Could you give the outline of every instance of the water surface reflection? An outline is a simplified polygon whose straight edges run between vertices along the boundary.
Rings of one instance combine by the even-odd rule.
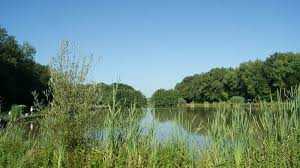
[[[166,108],[162,109],[146,108],[137,123],[142,135],[147,135],[151,134],[157,143],[163,143],[176,142],[178,141],[183,142],[192,147],[196,146],[200,148],[205,146],[208,141],[206,131],[208,119],[212,116],[212,109],[202,108],[196,108],[192,109],[186,108]],[[101,128],[101,131],[97,131],[96,135],[97,139],[105,140],[108,136],[109,130],[106,128]],[[125,130],[119,129],[114,131],[117,137],[124,136]]]

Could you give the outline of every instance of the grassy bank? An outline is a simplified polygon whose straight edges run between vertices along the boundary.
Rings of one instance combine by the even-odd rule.
[[[112,108],[106,116],[103,122],[99,123],[95,113],[87,112],[87,114],[78,116],[74,119],[70,119],[68,115],[53,115],[40,120],[40,129],[38,134],[32,134],[26,129],[26,125],[12,125],[1,133],[0,142],[0,165],[3,167],[35,167],[214,167],[218,166],[223,167],[300,167],[300,147],[299,138],[300,134],[299,121],[299,100],[294,100],[287,103],[278,105],[279,109],[272,111],[268,106],[260,105],[263,107],[259,116],[253,116],[238,106],[231,109],[220,109],[216,114],[214,119],[210,121],[208,134],[210,139],[210,144],[207,149],[191,151],[189,147],[178,139],[169,143],[159,144],[154,138],[153,133],[142,134],[137,122],[139,118],[136,114],[135,108],[124,112],[117,108]],[[106,138],[100,139],[94,139],[92,135],[88,136],[90,132],[100,130],[106,128]],[[118,134],[120,129],[122,129],[122,134]]]
[[[36,120],[36,128],[32,130],[28,129],[28,122],[10,122],[5,130],[0,131],[0,167],[300,167],[300,122],[299,118],[300,108],[300,90],[295,90],[294,99],[284,102],[273,102],[271,106],[262,102],[260,106],[260,114],[254,114],[239,105],[221,106],[216,110],[214,118],[209,122],[208,139],[209,144],[206,148],[190,147],[178,133],[171,142],[160,143],[156,140],[153,131],[143,132],[139,126],[140,112],[134,106],[124,109],[118,106],[118,102],[113,102],[107,111],[105,117],[101,118],[96,114],[103,113],[101,109],[94,108],[94,104],[99,97],[93,87],[84,88],[80,87],[85,81],[90,61],[86,59],[73,60],[67,55],[67,47],[63,44],[61,55],[53,61],[51,75],[52,103],[46,107],[40,109],[40,113],[43,117]]]
[[[299,89],[298,92],[298,98],[287,102],[273,102],[270,106],[270,103],[260,103],[260,114],[247,112],[244,108],[237,106],[228,112],[224,112],[224,110],[219,111],[210,125],[209,133],[213,140],[212,144],[209,150],[207,150],[205,156],[202,160],[203,164],[212,166],[219,165],[225,167],[296,167],[300,167],[300,161],[299,138],[300,134],[299,119],[299,102]]]
[[[234,106],[238,106],[243,107],[249,110],[253,110],[257,109],[258,110],[266,107],[267,106],[270,108],[279,108],[280,102],[282,105],[286,102],[280,100],[275,103],[274,102],[276,101],[266,102],[267,101],[263,102],[264,101],[253,103],[238,103],[224,102],[200,103],[189,103],[180,105],[177,107],[190,108],[210,108],[217,109],[226,108],[231,109],[229,108],[234,108]]]

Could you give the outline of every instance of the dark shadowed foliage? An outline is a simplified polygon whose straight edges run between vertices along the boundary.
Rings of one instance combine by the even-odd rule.
[[[47,84],[49,79],[49,74],[48,67],[39,64],[34,61],[35,49],[27,43],[21,44],[18,43],[13,36],[8,35],[5,29],[0,27],[0,91],[0,95],[3,100],[3,107],[7,109],[9,108],[11,104],[17,104],[32,105],[33,101],[33,97],[31,93],[34,91],[41,93],[47,88]]]

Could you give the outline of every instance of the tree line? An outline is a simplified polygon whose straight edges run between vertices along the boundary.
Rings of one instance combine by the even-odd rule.
[[[177,106],[177,105],[181,99],[180,93],[176,90],[172,89],[168,90],[164,89],[158,89],[158,90],[154,92],[151,98],[151,102],[153,103],[155,107],[172,107]]]
[[[35,62],[34,57],[36,51],[31,45],[27,43],[19,44],[15,37],[8,34],[4,28],[0,27],[0,98],[2,109],[9,107],[13,104],[18,104],[31,105],[33,101],[34,97],[32,95],[33,90],[41,94],[42,96],[41,92],[47,88],[47,84],[50,77],[48,67]]]
[[[135,89],[131,86],[126,84],[120,83],[104,84],[106,83],[100,83],[98,84],[97,85],[97,90],[101,93],[100,95],[99,102],[96,103],[99,105],[113,105],[114,103],[113,104],[114,101],[119,105],[122,107],[127,107],[127,108],[132,106],[139,107],[143,107],[147,105],[147,100],[145,96],[139,91]]]
[[[237,100],[244,100],[248,101],[276,99],[278,90],[289,89],[299,84],[300,80],[300,54],[289,52],[287,53],[275,53],[263,61],[261,60],[250,61],[242,63],[236,68],[215,68],[207,72],[186,77],[172,89],[168,90],[160,89],[153,94],[151,101],[158,106],[175,106],[181,103],[187,103],[194,102],[198,103],[227,101],[232,99]],[[31,92],[36,91],[39,95],[43,95],[43,91],[47,90],[50,77],[49,67],[35,62],[34,58],[36,51],[34,47],[27,43],[19,44],[15,37],[8,34],[4,28],[0,27],[0,103],[3,108],[9,107],[13,104],[23,104],[29,106],[33,104],[34,98]],[[141,92],[126,84],[116,83],[109,85],[99,82],[98,86],[103,96],[99,100],[99,104],[110,104],[115,101],[124,106],[128,107],[133,104],[140,107],[146,105],[147,101],[145,97]],[[281,98],[289,96],[287,92],[281,92]],[[39,96],[39,100],[45,100],[43,96]]]
[[[19,44],[15,37],[8,34],[4,28],[0,27],[0,106],[2,111],[6,111],[14,104],[20,104],[25,105],[28,107],[33,105],[34,99],[33,92],[37,93],[39,101],[45,104],[50,103],[47,101],[51,101],[51,93],[47,92],[50,99],[46,99],[44,92],[46,91],[50,91],[48,83],[51,77],[49,66],[39,64],[34,59],[36,52],[35,48],[28,43]],[[105,105],[112,104],[113,100],[121,106],[129,107],[129,106],[134,104],[138,107],[145,106],[147,103],[145,96],[139,91],[128,85],[119,83],[114,83],[110,85],[102,83],[98,83],[97,86],[101,96],[98,103],[101,105]],[[87,88],[90,84],[84,84]]]
[[[289,93],[285,91],[298,85],[300,81],[300,53],[286,52],[288,53],[275,53],[270,56],[264,61],[260,60],[250,61],[242,63],[236,68],[214,68],[207,72],[186,77],[172,89],[168,92],[175,104],[176,104],[178,98],[183,98],[187,103],[196,102],[196,103],[211,102],[229,101],[230,99],[243,100],[250,102],[261,100],[270,101],[270,99],[276,100],[278,95],[278,91],[283,90],[280,94],[281,98],[289,97]],[[170,102],[166,101],[160,97],[161,90],[157,90],[153,95],[151,100],[160,107],[163,104],[170,104]],[[170,92],[178,92],[177,96]]]

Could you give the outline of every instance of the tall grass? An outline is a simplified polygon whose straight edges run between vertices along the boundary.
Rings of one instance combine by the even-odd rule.
[[[5,130],[0,131],[0,167],[300,167],[300,141],[299,114],[300,90],[295,90],[293,99],[284,102],[280,100],[276,102],[268,103],[261,102],[260,109],[258,113],[247,110],[240,105],[219,107],[213,118],[209,123],[208,134],[209,145],[204,148],[192,147],[183,141],[179,132],[172,141],[165,143],[159,143],[155,137],[155,130],[150,129],[146,134],[139,125],[139,120],[142,114],[134,105],[130,108],[122,109],[115,100],[108,110],[99,109],[94,105],[102,95],[93,84],[84,88],[91,61],[90,57],[80,57],[70,50],[69,42],[63,42],[59,56],[52,60],[51,67],[51,80],[49,84],[51,89],[51,104],[40,111],[43,117],[37,120],[38,128],[33,132],[27,129],[27,123],[11,122]],[[98,115],[104,113],[106,115]]]
[[[210,124],[209,134],[212,139],[211,147],[206,151],[205,150],[201,163],[209,167],[221,166],[224,167],[300,167],[300,135],[299,118],[300,114],[299,107],[300,89],[295,89],[293,99],[284,102],[279,99],[278,101],[269,103],[261,102],[259,112],[248,112],[243,108],[238,105],[228,111],[228,109],[219,110]]]

